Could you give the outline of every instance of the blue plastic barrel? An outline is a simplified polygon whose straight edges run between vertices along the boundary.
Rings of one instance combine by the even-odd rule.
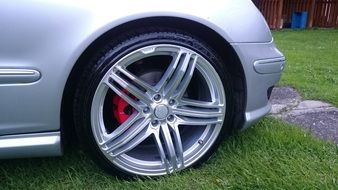
[[[306,27],[307,21],[308,13],[307,11],[303,11],[301,12],[293,12],[292,16],[291,27],[292,28],[297,28],[304,29]]]

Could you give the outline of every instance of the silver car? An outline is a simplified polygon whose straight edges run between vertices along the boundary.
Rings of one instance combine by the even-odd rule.
[[[232,0],[214,1],[178,0],[164,1],[158,0],[140,1],[126,0],[115,2],[107,0],[88,1],[66,0],[1,0],[0,8],[0,159],[27,157],[58,156],[62,155],[62,146],[67,139],[78,139],[82,147],[95,162],[108,172],[122,176],[158,176],[168,174],[201,164],[211,156],[224,138],[233,132],[245,129],[269,112],[271,106],[268,100],[273,86],[279,79],[285,63],[285,59],[275,46],[269,29],[263,17],[250,0]]]

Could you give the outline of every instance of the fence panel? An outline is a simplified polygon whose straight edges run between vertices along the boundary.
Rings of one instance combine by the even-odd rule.
[[[266,19],[268,24],[270,28],[275,29],[280,28],[283,24],[287,26],[291,23],[292,16],[293,12],[304,11],[308,11],[308,16],[307,27],[338,27],[338,0],[252,0],[260,10]]]
[[[266,20],[270,28],[275,29],[280,28],[282,24],[282,16],[283,0],[253,0],[253,1],[258,8],[259,8]]]
[[[338,0],[317,0],[316,2],[316,6],[314,18],[314,26],[321,27],[337,27],[338,25]]]

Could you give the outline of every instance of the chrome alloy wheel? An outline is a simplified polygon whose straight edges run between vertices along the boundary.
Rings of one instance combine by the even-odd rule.
[[[213,144],[220,133],[225,117],[225,94],[221,79],[212,65],[198,53],[182,46],[166,44],[159,44],[144,47],[133,51],[116,62],[103,77],[95,92],[91,107],[91,122],[92,130],[95,140],[105,157],[121,170],[137,175],[158,176],[181,170],[193,164],[205,154]],[[129,117],[120,123],[115,120],[112,113],[106,114],[117,105],[108,104],[113,96],[118,96],[131,106]],[[160,60],[155,66],[151,61]],[[112,122],[116,125],[111,128]]]

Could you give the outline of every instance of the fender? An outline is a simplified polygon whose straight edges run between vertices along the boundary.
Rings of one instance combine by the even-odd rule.
[[[60,130],[60,114],[63,92],[69,75],[74,65],[86,48],[102,35],[108,31],[122,24],[138,19],[153,17],[173,17],[182,18],[203,24],[219,34],[230,43],[245,43],[268,42],[272,40],[271,34],[260,12],[253,6],[251,0],[239,0],[235,3],[230,3],[230,0],[218,1],[174,0],[166,2],[153,0],[143,1],[126,0],[117,2],[106,0],[89,1],[71,0],[5,0],[0,2],[0,42],[0,69],[24,69],[33,70],[41,74],[38,80],[30,83],[22,83],[11,80],[11,84],[0,84],[0,116],[0,135]],[[21,109],[17,109],[19,104]],[[22,14],[13,14],[18,12]]]

